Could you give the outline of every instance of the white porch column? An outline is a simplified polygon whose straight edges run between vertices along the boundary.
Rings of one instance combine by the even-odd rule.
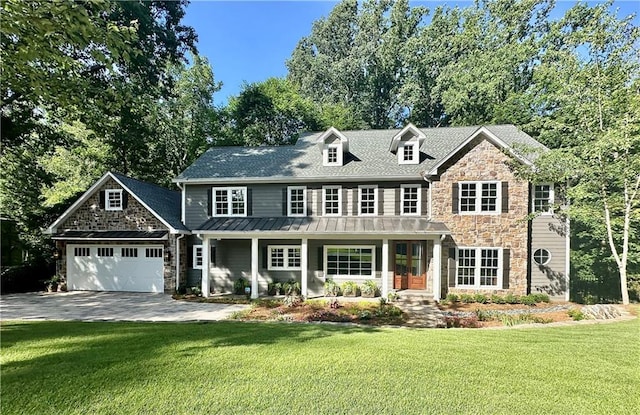
[[[302,293],[301,293],[303,297],[307,298],[308,292],[308,239],[302,239],[301,242],[301,289]]]
[[[202,266],[201,289],[203,297],[209,297],[210,293],[210,279],[209,281],[210,265],[209,267],[210,262],[209,258],[210,246],[209,238],[204,235],[201,235],[202,243]]]
[[[440,237],[434,238],[433,255],[433,293],[435,301],[439,301],[441,296],[441,266],[442,256],[441,241]]]
[[[381,294],[384,299],[388,298],[389,276],[389,242],[386,238],[382,242],[382,260],[381,265],[382,285]]]
[[[256,300],[259,296],[258,271],[258,263],[259,255],[258,242],[258,238],[252,238],[251,243],[251,298]]]

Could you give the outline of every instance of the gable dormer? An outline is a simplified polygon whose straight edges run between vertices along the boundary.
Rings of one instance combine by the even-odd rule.
[[[323,166],[342,166],[346,158],[345,156],[349,151],[348,138],[334,127],[331,127],[319,137],[317,141],[318,145],[322,152]]]
[[[416,127],[411,122],[392,138],[390,149],[391,152],[397,155],[398,164],[418,164],[420,159],[420,148],[426,138],[423,132]]]

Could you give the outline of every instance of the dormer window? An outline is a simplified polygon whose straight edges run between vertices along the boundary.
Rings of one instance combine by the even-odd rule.
[[[420,148],[425,138],[424,133],[412,124],[409,124],[392,138],[390,149],[391,152],[397,155],[398,163],[401,164],[418,164],[420,160]]]
[[[341,166],[344,164],[345,156],[344,155],[349,152],[348,140],[342,133],[333,127],[331,127],[318,138],[317,143],[322,152],[323,166]]]
[[[105,210],[109,210],[114,211],[121,210],[123,209],[122,194],[122,189],[107,189],[105,192]]]
[[[401,151],[398,151],[398,158],[400,164],[417,164],[419,159],[417,142],[406,142],[401,145]]]

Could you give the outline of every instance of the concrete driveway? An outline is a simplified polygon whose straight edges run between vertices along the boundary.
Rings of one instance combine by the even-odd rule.
[[[63,293],[31,293],[4,295],[0,297],[0,320],[69,320],[92,321],[206,321],[221,320],[226,318],[235,311],[246,309],[247,305],[212,304],[187,302],[173,300],[170,295],[164,294],[137,293],[95,292],[67,292]]]

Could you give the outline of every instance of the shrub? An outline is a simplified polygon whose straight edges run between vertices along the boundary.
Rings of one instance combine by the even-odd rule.
[[[340,308],[340,305],[337,298],[332,298],[334,299],[329,300],[328,304],[331,309],[336,309]]]
[[[250,287],[250,284],[248,280],[242,277],[241,277],[234,281],[233,288],[233,290],[234,294],[239,295],[244,295],[245,293],[245,287]]]
[[[366,280],[360,287],[360,291],[362,296],[369,297],[374,297],[377,295],[378,291],[378,287],[375,281],[373,280]]]
[[[567,313],[574,321],[578,321],[582,320],[586,318],[584,314],[583,314],[581,310],[573,308],[573,309],[568,310]]]
[[[345,281],[341,286],[342,292],[344,296],[357,296],[358,292],[358,284],[353,281]]]
[[[55,274],[55,263],[52,261],[47,261],[43,260],[29,264],[3,267],[0,274],[0,293],[5,294],[39,291],[44,288],[44,281]]]
[[[283,300],[283,304],[287,307],[294,307],[300,305],[303,301],[303,297],[298,294],[291,294],[289,295],[285,295],[284,299]]]
[[[491,302],[495,304],[504,304],[506,303],[505,298],[499,295],[495,294],[494,294],[492,295],[491,296]]]
[[[493,320],[493,313],[490,311],[485,311],[478,309],[477,308],[474,312],[479,322],[480,321],[489,321]]]
[[[498,317],[502,323],[507,326],[519,325],[520,324],[537,323],[546,324],[552,322],[553,320],[549,318],[545,318],[533,315],[534,314],[527,313],[523,314],[518,314],[514,315],[506,314],[502,314]]]
[[[458,295],[454,293],[448,293],[446,297],[446,300],[447,302],[452,304],[458,302],[460,299]]]
[[[274,280],[273,282],[269,282],[268,285],[268,294],[271,295],[280,295],[282,291],[282,283],[278,281]]]
[[[300,283],[292,279],[285,282],[282,285],[282,289],[284,293],[285,296],[298,295],[298,297],[301,293],[301,287]]]
[[[392,302],[398,300],[399,298],[399,294],[395,291],[390,291],[387,295],[387,297],[388,301]]]
[[[202,291],[200,287],[194,286],[192,287],[191,288],[191,292],[195,295],[197,296],[201,296],[202,295]]]
[[[520,298],[520,303],[526,305],[532,306],[536,304],[537,302],[535,296],[531,295],[526,295],[521,297]]]
[[[504,298],[505,302],[508,304],[518,304],[520,300],[519,301],[519,297],[511,293],[508,293]]]
[[[545,303],[549,303],[550,301],[549,295],[542,293],[536,293],[534,294],[529,294],[534,298],[536,303],[540,303],[544,302]]]
[[[474,299],[476,303],[484,304],[488,302],[488,297],[484,294],[480,293],[476,293],[478,294],[475,294]]]
[[[460,301],[464,303],[474,303],[475,301],[475,296],[471,294],[461,294],[460,297]]]
[[[340,288],[338,284],[334,281],[331,279],[327,279],[324,284],[324,295],[327,296],[332,296],[334,297],[340,295]]]

